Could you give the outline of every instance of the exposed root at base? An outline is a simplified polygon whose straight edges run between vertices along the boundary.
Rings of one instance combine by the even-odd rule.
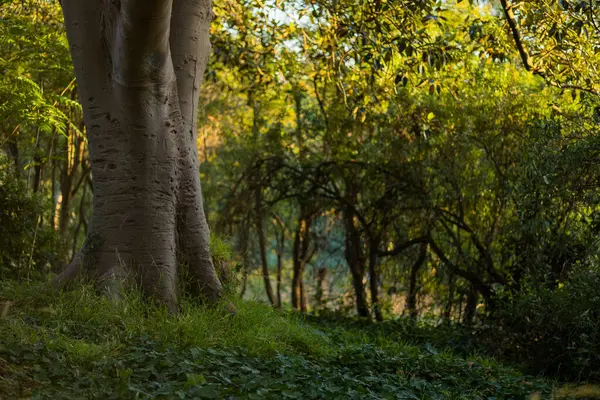
[[[55,277],[50,283],[50,287],[54,290],[63,290],[72,286],[74,282],[84,279],[84,256],[83,251],[79,251],[64,271]],[[238,311],[234,304],[230,301],[222,302],[222,287],[212,288],[208,291],[206,285],[201,285],[197,284],[193,291],[196,292],[194,297],[199,298],[207,306],[216,306],[232,316],[236,315]],[[96,284],[96,288],[110,299],[115,301],[119,301],[123,300],[124,285],[126,279],[122,279],[124,276],[113,275],[103,277]],[[146,297],[157,304],[167,307],[169,314],[174,315],[178,314],[179,310],[179,306],[176,299],[157,298],[150,292]],[[210,293],[209,298],[204,294]]]
[[[58,290],[62,290],[79,277],[80,278],[83,267],[84,256],[82,251],[77,252],[73,259],[66,269],[52,280],[52,286]]]

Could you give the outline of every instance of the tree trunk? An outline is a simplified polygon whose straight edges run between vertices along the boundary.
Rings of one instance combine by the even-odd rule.
[[[247,264],[243,264],[242,269],[243,267],[242,276],[242,287],[240,293],[240,298],[243,298],[247,289],[248,275],[248,266]]]
[[[409,312],[410,318],[414,320],[418,317],[417,302],[417,283],[418,273],[420,269],[425,261],[427,253],[427,244],[422,244],[420,250],[419,255],[416,261],[413,265],[411,269],[409,285],[409,290],[407,298],[407,309]]]
[[[316,280],[316,284],[315,297],[316,308],[319,309],[324,308],[325,303],[327,294],[327,286],[326,282],[327,272],[327,268],[322,267],[318,269]]]
[[[22,170],[21,166],[19,149],[16,135],[12,135],[7,138],[7,152],[8,156],[12,159],[14,167],[15,177],[20,178]]]
[[[33,192],[36,193],[39,191],[41,185],[42,177],[42,159],[40,155],[41,150],[39,147],[39,141],[35,149],[35,153],[33,158],[34,164],[34,171],[33,188]]]
[[[292,253],[293,255],[293,263],[291,295],[292,308],[298,311],[302,310],[301,309],[301,290],[300,285],[303,278],[303,271],[300,253],[301,241],[301,231],[300,224],[295,233]]]
[[[261,262],[262,272],[266,295],[271,305],[276,305],[271,284],[266,247],[266,241],[263,224],[261,197],[260,189],[257,188],[255,196],[256,205],[255,210],[256,223],[259,245],[259,251]]]
[[[383,317],[381,311],[379,301],[379,287],[378,260],[379,238],[372,238],[370,242],[369,253],[369,278],[371,297],[371,302],[376,321],[383,321]]]
[[[479,298],[479,294],[475,286],[471,284],[471,287],[467,295],[467,298],[465,308],[463,323],[469,326],[473,324],[476,312],[476,310]]]
[[[250,264],[249,257],[249,241],[248,237],[249,235],[250,217],[249,215],[243,219],[239,233],[238,251],[242,258],[242,285],[240,293],[240,296],[242,299],[245,294],[247,287],[249,264]]]
[[[311,243],[312,216],[307,212],[305,207],[301,205],[300,215],[295,233],[293,248],[292,252],[293,258],[292,296],[292,307],[297,310],[304,312],[307,310],[306,297],[304,289],[304,273],[306,265],[310,260],[314,253],[314,247],[312,252],[310,251]]]
[[[447,302],[444,311],[443,316],[444,320],[449,322],[451,320],[451,316],[454,298],[455,294],[456,282],[456,278],[454,274],[451,274],[450,278],[449,279],[449,292]]]
[[[177,309],[177,287],[178,261],[185,261],[188,267],[192,291],[211,303],[221,297],[222,289],[210,256],[208,227],[203,208],[197,152],[197,101],[204,70],[210,53],[209,30],[212,14],[210,0],[123,0],[119,2],[99,0],[62,0],[62,6],[86,125],[94,187],[93,210],[87,239],[81,251],[66,271],[57,278],[56,283],[61,286],[83,270],[102,289],[118,296],[123,284],[134,281],[140,285],[145,294],[165,305],[173,312]]]
[[[285,249],[285,227],[282,220],[278,216],[277,219],[281,230],[278,236],[277,265],[277,280],[276,287],[277,305],[278,309],[282,307],[281,289],[282,284],[283,262],[283,257]]]
[[[362,244],[360,234],[354,220],[354,212],[347,206],[343,212],[343,216],[345,231],[345,249],[344,254],[352,276],[352,282],[354,288],[357,312],[360,317],[369,317],[369,309],[367,303],[365,289],[365,285],[363,281],[365,272]]]
[[[69,129],[67,138],[66,138],[63,157],[64,157],[60,180],[61,200],[61,205],[59,215],[59,220],[58,229],[59,233],[62,237],[66,236],[68,230],[71,214],[71,208],[72,188],[74,181],[74,176],[77,169],[79,157],[79,149],[76,148],[74,143],[76,139],[73,131]]]

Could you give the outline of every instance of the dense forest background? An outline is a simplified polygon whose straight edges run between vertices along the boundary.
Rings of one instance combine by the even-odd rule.
[[[386,329],[410,332],[429,326],[441,342],[469,343],[469,347],[562,379],[598,381],[600,377],[600,141],[599,8],[591,1],[544,0],[519,2],[348,0],[216,0],[212,28],[213,50],[200,98],[200,171],[215,255],[228,253],[219,267],[229,289],[246,298],[256,298],[278,308],[291,309],[333,322],[355,316],[376,321],[391,320]],[[61,271],[85,241],[94,189],[86,147],[85,130],[59,4],[52,0],[2,1],[0,12],[0,280],[37,281]]]

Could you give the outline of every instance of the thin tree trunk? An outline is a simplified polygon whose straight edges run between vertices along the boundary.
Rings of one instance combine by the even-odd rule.
[[[278,252],[277,257],[277,281],[276,285],[277,297],[277,307],[280,308],[282,307],[281,289],[282,279],[282,254]]]
[[[83,192],[81,196],[79,207],[79,220],[77,225],[73,236],[72,251],[73,257],[77,253],[78,243],[78,239],[80,230],[83,226],[85,232],[87,232],[87,223],[85,215],[85,211],[84,207],[87,189],[87,186],[84,185]]]
[[[302,313],[306,313],[308,311],[306,294],[305,289],[305,284],[304,279],[300,279],[300,303],[301,307],[300,310]]]
[[[451,274],[450,278],[449,279],[449,292],[447,302],[444,311],[443,317],[445,321],[450,321],[455,293],[456,283],[456,278],[454,274]]]
[[[34,162],[34,171],[33,192],[36,193],[39,191],[41,185],[43,168],[42,164],[42,160],[39,153],[41,151],[39,147],[39,141],[35,149],[35,153],[33,158]]]
[[[300,212],[295,233],[293,248],[292,252],[293,258],[292,296],[292,307],[297,310],[303,312],[307,311],[307,306],[306,297],[304,289],[304,274],[306,265],[313,256],[316,249],[313,247],[311,252],[311,239],[312,217],[305,206],[301,206]]]
[[[65,154],[64,163],[61,178],[60,186],[61,190],[61,206],[59,216],[59,233],[64,237],[67,233],[71,216],[71,200],[74,195],[73,185],[78,168],[80,159],[80,144],[77,139],[75,132],[69,129],[69,134],[66,141],[64,150]]]
[[[210,53],[209,28],[212,17],[211,0],[145,0],[124,0],[117,2],[98,0],[62,0],[62,6],[85,119],[94,186],[93,210],[86,242],[67,270],[57,278],[56,284],[62,286],[83,270],[101,288],[118,297],[124,283],[137,282],[148,296],[164,304],[173,312],[177,309],[178,252],[187,264],[193,292],[211,303],[221,297],[222,289],[210,256],[208,226],[204,212],[200,184],[196,140],[197,100],[205,66]]]
[[[261,196],[260,190],[257,189],[255,197],[255,210],[256,226],[259,243],[259,251],[261,262],[263,279],[265,287],[265,291],[270,304],[275,306],[276,304],[271,283],[267,256],[265,232],[264,232],[262,211]]]
[[[417,291],[418,293],[417,285],[418,273],[425,261],[427,253],[427,245],[424,243],[421,247],[418,258],[412,266],[411,269],[409,284],[409,290],[407,298],[407,309],[409,313],[410,318],[414,320],[418,317],[417,300]]]
[[[474,321],[477,306],[479,298],[479,294],[475,286],[471,284],[471,287],[467,295],[464,317],[463,322],[466,325],[472,325]]]
[[[277,284],[276,288],[277,302],[277,307],[280,308],[282,307],[281,289],[282,284],[283,262],[283,257],[285,249],[285,227],[282,220],[277,217],[277,221],[279,224],[281,230],[278,239],[277,262]]]
[[[22,170],[21,166],[19,149],[18,147],[18,143],[16,135],[12,135],[8,140],[7,145],[7,153],[13,162],[15,174],[16,177],[19,178],[21,174]]]
[[[369,310],[366,297],[364,279],[364,259],[360,234],[354,222],[354,213],[350,208],[346,207],[343,212],[343,216],[345,231],[345,249],[344,254],[350,270],[354,289],[357,313],[361,317],[369,318]]]
[[[58,230],[61,236],[66,235],[70,218],[71,182],[72,184],[71,176],[69,172],[69,159],[68,155],[69,139],[67,142],[66,148],[64,149],[67,154],[64,158],[63,166],[60,177],[60,185],[61,197]]]
[[[248,266],[249,265],[245,264],[242,266],[243,270],[242,283],[242,287],[240,293],[240,298],[243,298],[247,289],[248,273]]]
[[[327,293],[326,276],[327,278],[327,268],[319,268],[317,274],[316,284],[315,297],[315,302],[318,308],[323,308],[324,306]]]
[[[301,285],[304,278],[304,270],[302,262],[302,226],[304,221],[301,217],[298,221],[298,225],[294,237],[294,246],[292,250],[293,265],[292,278],[292,308],[298,311],[302,311],[302,290]]]
[[[378,259],[379,243],[380,241],[378,237],[371,239],[369,247],[369,278],[371,297],[371,302],[376,321],[383,321],[383,316],[380,308],[379,299],[379,286]]]
[[[300,299],[301,300],[300,284],[303,277],[301,258],[300,254],[301,250],[301,227],[302,219],[300,219],[297,226],[294,237],[293,249],[292,253],[293,257],[293,263],[291,295],[292,308],[298,311],[302,310],[301,309]]]
[[[249,242],[248,238],[249,232],[249,223],[250,215],[244,218],[240,233],[239,238],[238,250],[241,255],[242,259],[242,286],[240,296],[242,299],[245,294],[247,288],[249,261]]]

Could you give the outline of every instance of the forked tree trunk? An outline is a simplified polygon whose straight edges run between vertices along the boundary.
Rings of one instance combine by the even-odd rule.
[[[62,0],[62,6],[86,124],[94,186],[93,209],[88,236],[82,250],[69,267],[55,282],[60,286],[82,271],[102,288],[118,295],[127,276],[134,277],[145,293],[174,311],[177,304],[178,261],[187,262],[193,291],[209,302],[214,302],[221,296],[222,288],[211,259],[209,247],[209,231],[203,208],[197,158],[197,101],[204,71],[210,51],[209,28],[213,14],[210,0]]]

